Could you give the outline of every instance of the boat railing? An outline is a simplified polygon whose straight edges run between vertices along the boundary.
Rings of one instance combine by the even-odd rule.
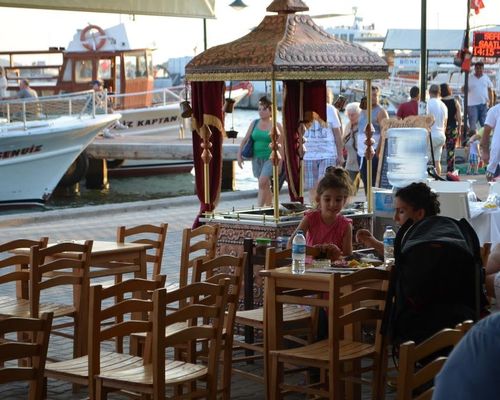
[[[114,110],[118,110],[130,108],[136,108],[147,106],[154,107],[180,103],[183,99],[178,94],[168,88],[161,88],[147,91],[119,94],[108,94],[109,103]]]
[[[25,129],[27,129],[28,122],[49,120],[65,116],[74,116],[81,118],[85,115],[94,117],[98,113],[107,113],[106,101],[106,97],[101,101],[97,100],[96,93],[92,90],[87,91],[40,97],[38,98],[24,98],[20,99],[16,98],[3,100],[0,100],[0,119],[4,119],[8,123],[18,122],[23,124]],[[105,106],[99,106],[102,102]]]

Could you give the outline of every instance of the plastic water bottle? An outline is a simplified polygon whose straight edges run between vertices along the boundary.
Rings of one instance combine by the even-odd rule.
[[[384,233],[383,237],[384,251],[384,262],[386,266],[393,265],[395,260],[394,255],[394,243],[396,235],[395,231],[393,230],[392,226],[387,226]]]
[[[390,184],[398,188],[404,187],[414,182],[425,182],[427,175],[427,131],[422,128],[392,128],[387,130],[388,146],[387,160],[388,168],[387,177]]]
[[[298,230],[292,241],[292,273],[301,274],[305,272],[306,248],[306,240],[302,230]]]

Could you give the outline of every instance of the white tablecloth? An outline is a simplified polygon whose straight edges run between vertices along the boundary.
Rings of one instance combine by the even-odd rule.
[[[483,209],[481,205],[485,203],[478,203],[476,208],[471,205],[471,224],[477,234],[481,244],[485,242],[492,242],[493,245],[500,242],[500,208],[492,209]]]

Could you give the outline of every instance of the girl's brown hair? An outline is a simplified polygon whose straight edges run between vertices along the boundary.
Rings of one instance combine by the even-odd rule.
[[[348,172],[344,169],[339,167],[329,166],[331,167],[327,167],[325,174],[318,184],[316,192],[318,197],[322,195],[322,193],[329,189],[339,189],[345,192],[346,195],[349,196],[355,195],[355,189]]]
[[[259,104],[267,108],[271,109],[272,103],[266,96],[262,96],[259,100]]]

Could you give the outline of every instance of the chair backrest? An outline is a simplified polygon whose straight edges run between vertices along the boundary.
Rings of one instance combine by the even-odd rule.
[[[136,279],[130,279],[103,289],[101,285],[91,286],[90,291],[89,330],[88,335],[89,363],[88,367],[90,383],[89,389],[92,393],[95,389],[95,381],[90,378],[100,374],[100,366],[101,346],[102,342],[112,339],[121,338],[135,333],[148,332],[144,353],[145,362],[149,362],[151,358],[151,341],[152,323],[149,317],[153,311],[152,295],[154,290],[161,288],[165,285],[165,275],[157,275],[154,280]],[[107,301],[115,298],[120,298],[121,302]]]
[[[88,298],[87,285],[82,284],[89,281],[87,277],[89,271],[93,241],[89,240],[82,243],[67,242],[59,243],[43,248],[36,246],[31,247],[30,256],[30,315],[36,319],[39,315],[40,298],[42,291],[61,286],[72,286],[74,296],[78,287],[80,289],[79,300],[74,303],[76,313],[80,311],[86,304]],[[65,275],[52,274],[53,272],[65,270]]]
[[[292,250],[293,249],[289,248],[282,250],[278,250],[273,247],[269,247],[266,251],[265,269],[268,270],[287,265],[291,264]],[[315,247],[306,246],[306,256],[318,257],[320,253],[320,249]]]
[[[8,318],[0,321],[0,337],[4,338],[6,334],[20,333],[25,332],[31,332],[31,337],[30,341],[2,340],[0,344],[0,384],[16,381],[30,381],[29,400],[35,400],[42,399],[44,374],[49,339],[53,316],[53,313],[43,313],[40,319],[30,318]],[[20,360],[24,358],[30,358],[31,362],[26,366],[16,366],[3,367],[5,361],[16,360]]]
[[[247,254],[245,253],[238,257],[227,255],[220,256],[208,261],[198,260],[196,261],[193,272],[193,282],[202,282],[217,283],[222,279],[229,279],[230,284],[227,302],[227,311],[224,326],[228,336],[225,342],[225,347],[232,346],[232,333],[234,329],[234,322],[239,303],[239,299],[243,280],[243,272]]]
[[[136,243],[149,244],[153,246],[153,248],[147,251],[146,260],[148,264],[152,264],[152,279],[161,273],[161,269],[162,261],[167,234],[168,224],[162,223],[158,225],[147,224],[131,227],[121,226],[117,228],[117,241],[120,243]]]
[[[375,352],[381,355],[384,347],[384,339],[380,333],[381,323],[384,315],[385,303],[389,279],[389,271],[372,268],[365,268],[350,274],[334,273],[330,281],[329,309],[328,328],[329,333],[328,337],[330,350],[332,351],[333,367],[332,373],[341,374],[339,359],[339,344],[341,340],[350,340],[371,343],[362,330],[362,325],[368,323],[375,323]]]
[[[183,230],[181,249],[179,285],[181,287],[186,285],[192,281],[190,275],[194,266],[194,262],[198,259],[202,259],[204,261],[209,260],[215,257],[218,237],[219,233],[219,225],[204,225],[194,229],[188,228]]]
[[[16,283],[20,283],[21,290],[20,297],[24,299],[28,299],[29,264],[30,258],[28,254],[16,254],[12,252],[18,249],[28,249],[34,246],[46,247],[48,241],[48,237],[44,237],[39,240],[21,239],[14,240],[0,244],[0,270],[2,271],[0,274],[0,285],[14,282]],[[2,286],[2,294],[8,292],[6,288]],[[6,271],[10,269],[10,273]],[[12,292],[14,289],[12,286]]]
[[[169,293],[164,289],[154,291],[153,302],[160,305],[184,301],[186,306],[165,316],[166,310],[156,307],[152,315],[153,321],[153,338],[152,345],[155,350],[153,354],[153,374],[154,398],[165,398],[165,348],[187,345],[187,355],[186,360],[191,363],[197,363],[196,343],[202,340],[208,341],[208,357],[207,364],[208,372],[205,395],[217,393],[218,359],[221,347],[222,331],[227,299],[230,283],[229,279],[225,279],[216,284],[201,282],[193,283]],[[165,331],[167,326],[178,323],[186,323],[186,327],[166,336]],[[200,305],[200,299],[209,299],[213,299],[213,303],[204,302]],[[211,324],[205,323],[208,318]]]
[[[397,385],[397,400],[406,400],[417,399],[422,400],[431,399],[434,390],[434,386],[424,386],[431,382],[441,369],[448,357],[442,355],[444,350],[450,350],[457,344],[472,325],[472,321],[467,321],[459,325],[454,329],[444,329],[438,332],[428,339],[418,345],[411,341],[405,342],[400,346],[399,355],[399,371]],[[425,365],[417,370],[414,365],[423,359],[427,359]],[[424,387],[417,397],[412,395],[413,390],[422,387]],[[429,359],[432,355],[436,356],[430,361]]]

